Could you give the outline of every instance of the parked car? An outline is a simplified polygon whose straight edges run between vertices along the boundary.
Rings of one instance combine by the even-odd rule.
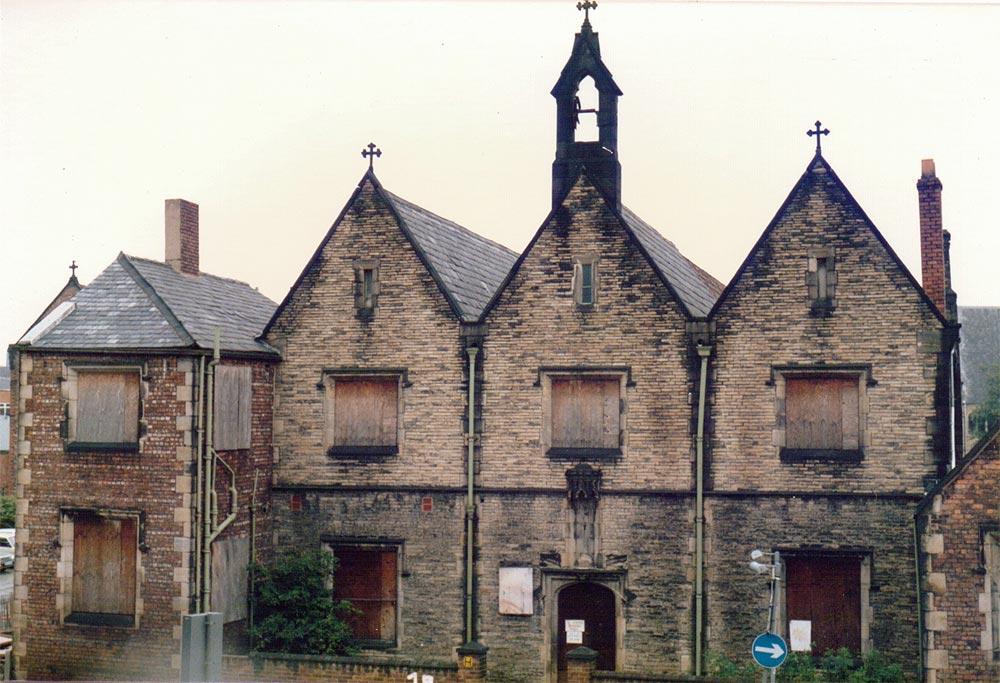
[[[14,549],[12,540],[0,535],[0,572],[6,571],[8,569],[12,569],[14,565]]]

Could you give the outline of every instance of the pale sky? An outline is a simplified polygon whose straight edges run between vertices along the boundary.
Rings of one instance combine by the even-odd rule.
[[[163,199],[182,196],[201,205],[201,270],[248,281],[277,302],[282,299],[368,167],[359,152],[371,140],[384,151],[375,172],[389,190],[518,251],[524,247],[548,211],[555,130],[554,85],[582,20],[574,1],[498,3],[476,2],[62,2],[0,0],[0,223],[2,234],[0,342],[15,342],[66,281],[73,258],[86,285],[121,252],[163,259]],[[590,19],[601,40],[602,56],[625,95],[619,100],[619,142],[624,202],[678,245],[682,253],[727,283],[810,160],[815,143],[804,134],[818,117],[833,133],[823,141],[824,155],[919,280],[919,250],[916,183],[922,158],[933,157],[942,182],[944,222],[953,235],[953,272],[960,305],[1000,305],[1000,13],[997,4],[630,2],[602,1]]]

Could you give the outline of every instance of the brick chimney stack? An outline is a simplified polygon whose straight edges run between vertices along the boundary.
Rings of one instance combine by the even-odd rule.
[[[167,199],[165,203],[165,262],[179,272],[192,275],[199,275],[199,208],[197,204],[181,199]]]
[[[945,259],[941,203],[942,182],[937,178],[933,159],[924,159],[922,163],[921,176],[917,183],[919,202],[919,213],[921,248],[921,264],[922,286],[929,297],[943,314],[947,315]]]

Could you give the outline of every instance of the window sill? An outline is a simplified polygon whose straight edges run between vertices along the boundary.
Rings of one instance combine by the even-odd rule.
[[[837,462],[857,464],[863,460],[863,452],[859,449],[848,450],[811,448],[792,448],[782,447],[780,453],[780,459],[784,462],[818,461]]]
[[[392,445],[390,446],[333,446],[328,448],[327,455],[332,458],[350,458],[367,459],[383,457],[390,457],[398,454],[398,445]]]
[[[66,444],[65,451],[77,453],[84,452],[127,453],[138,453],[139,449],[138,443],[134,442],[119,443],[103,442],[71,442]]]
[[[578,461],[610,461],[619,459],[623,456],[621,448],[584,448],[562,447],[550,447],[546,453],[547,457],[555,460]]]
[[[836,307],[833,299],[814,299],[811,304],[810,310],[810,314],[815,317],[830,317],[833,313]]]
[[[360,649],[373,650],[393,650],[397,648],[397,644],[395,640],[367,639],[352,639],[348,642],[353,646]]]
[[[64,624],[95,626],[134,627],[135,623],[134,615],[101,613],[74,612],[65,617]]]

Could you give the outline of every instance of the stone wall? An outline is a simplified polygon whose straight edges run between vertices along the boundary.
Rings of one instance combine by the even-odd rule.
[[[405,683],[411,674],[416,673],[418,683],[424,675],[432,676],[434,683],[455,683],[477,679],[460,677],[458,666],[454,663],[428,662],[378,662],[369,658],[268,654],[256,654],[249,656],[226,655],[223,659],[222,680],[227,682],[246,681],[333,681],[339,683]]]

